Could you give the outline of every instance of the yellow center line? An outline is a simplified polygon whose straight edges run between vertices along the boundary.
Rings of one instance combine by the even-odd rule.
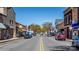
[[[42,37],[40,40],[40,51],[44,51],[44,43]]]

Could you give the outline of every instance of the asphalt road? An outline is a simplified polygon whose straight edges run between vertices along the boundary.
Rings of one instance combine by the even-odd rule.
[[[19,38],[18,40],[10,41],[11,42],[0,43],[0,51],[77,51],[79,50],[73,47],[71,47],[72,43],[71,45],[72,42],[68,41],[59,41],[54,39],[56,38],[52,37],[41,36],[37,35],[39,36],[36,36],[30,39]]]

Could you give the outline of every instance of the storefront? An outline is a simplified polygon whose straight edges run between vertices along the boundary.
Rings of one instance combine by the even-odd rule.
[[[11,28],[9,28],[11,27],[5,24],[1,23],[0,24],[0,40],[7,39],[9,39],[13,37],[13,30],[15,29]]]
[[[0,23],[0,39],[4,39],[4,31],[6,30],[6,26],[2,23]]]
[[[78,36],[79,34],[79,23],[73,23],[72,26],[73,31],[72,32],[77,34]]]

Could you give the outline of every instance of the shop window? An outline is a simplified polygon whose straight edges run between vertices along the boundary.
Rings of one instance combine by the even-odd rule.
[[[0,22],[3,23],[3,19],[1,15],[0,16]]]
[[[69,23],[69,18],[67,14],[67,26]]]
[[[67,17],[65,15],[64,20],[64,25],[67,25]]]
[[[11,25],[11,21],[10,19],[10,23]]]

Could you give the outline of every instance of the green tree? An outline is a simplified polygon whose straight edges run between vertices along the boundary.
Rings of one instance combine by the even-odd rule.
[[[41,32],[41,28],[40,25],[34,24],[32,24],[28,26],[28,29],[33,31],[39,33]]]

